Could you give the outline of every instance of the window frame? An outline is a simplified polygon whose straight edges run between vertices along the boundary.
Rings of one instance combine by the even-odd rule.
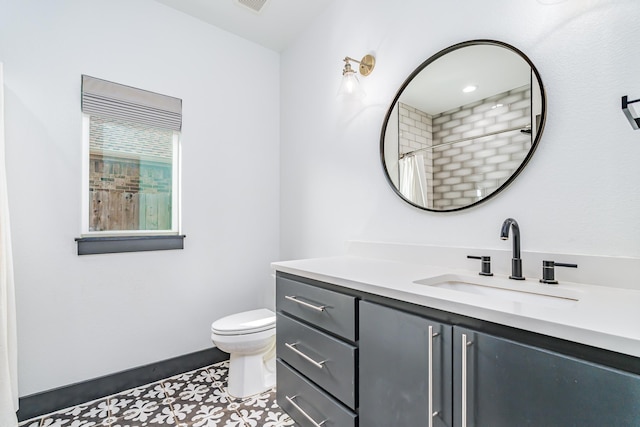
[[[118,236],[128,236],[178,235],[180,231],[180,176],[181,164],[180,159],[181,133],[177,131],[173,130],[172,153],[172,227],[168,230],[121,230],[89,231],[90,204],[89,195],[90,160],[90,119],[91,115],[83,113],[82,123],[83,129],[83,168],[82,172],[83,186],[82,201],[83,211],[81,237]]]
[[[90,204],[89,190],[90,166],[90,114],[82,113],[82,165],[81,230],[80,237],[75,239],[78,245],[78,255],[106,253],[132,252],[156,250],[183,249],[183,241],[185,236],[180,234],[182,227],[181,219],[182,208],[181,185],[182,172],[181,131],[173,130],[172,153],[172,199],[171,230],[116,230],[94,231],[89,230]]]

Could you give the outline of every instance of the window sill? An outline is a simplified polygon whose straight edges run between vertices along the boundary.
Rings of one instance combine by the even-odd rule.
[[[166,250],[183,249],[185,235],[164,235],[160,236],[127,236],[93,237],[84,237],[75,239],[78,245],[78,255],[132,252],[151,251]]]

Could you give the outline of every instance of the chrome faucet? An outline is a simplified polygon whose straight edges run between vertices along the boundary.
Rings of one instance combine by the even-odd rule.
[[[526,279],[522,275],[522,261],[520,257],[520,232],[518,224],[516,220],[512,218],[508,218],[503,222],[500,234],[500,238],[503,240],[508,240],[509,236],[509,230],[513,228],[513,244],[512,267],[512,274],[508,277],[511,279],[518,280],[522,280]]]

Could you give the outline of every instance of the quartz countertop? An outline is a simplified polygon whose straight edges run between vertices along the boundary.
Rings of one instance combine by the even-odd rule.
[[[274,270],[325,282],[346,288],[369,293],[517,328],[638,357],[640,357],[640,290],[566,282],[555,285],[541,284],[537,278],[528,278],[523,281],[509,280],[507,276],[497,274],[491,277],[478,276],[478,271],[473,271],[406,262],[347,255],[343,256],[276,262],[271,265]],[[485,284],[495,283],[497,287],[506,286],[535,293],[551,292],[558,295],[568,295],[577,301],[566,306],[549,306],[542,304],[518,302],[507,299],[472,294],[413,282],[451,274],[466,277],[475,277]]]

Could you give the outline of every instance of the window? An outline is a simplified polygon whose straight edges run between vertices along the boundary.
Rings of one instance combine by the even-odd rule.
[[[179,235],[179,165],[181,118],[181,99],[174,98],[82,75],[83,148],[83,192],[82,237],[78,239],[78,254],[170,249],[181,249],[183,237]]]

